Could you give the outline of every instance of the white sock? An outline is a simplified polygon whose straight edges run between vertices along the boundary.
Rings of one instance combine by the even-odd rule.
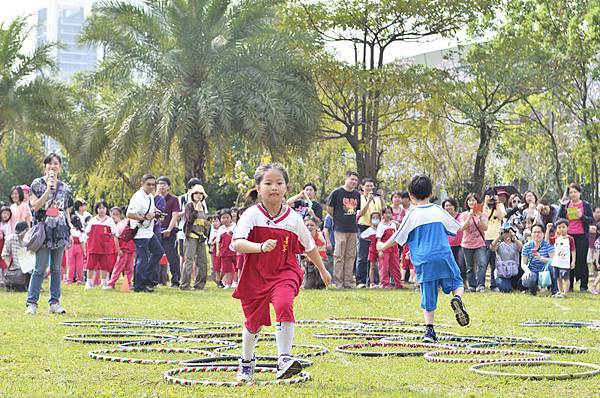
[[[248,361],[253,359],[256,343],[258,339],[258,333],[253,334],[244,326],[242,333],[242,359]]]
[[[276,322],[276,338],[278,350],[278,356],[285,355],[291,355],[291,351],[293,342],[295,327],[295,323],[291,322]]]

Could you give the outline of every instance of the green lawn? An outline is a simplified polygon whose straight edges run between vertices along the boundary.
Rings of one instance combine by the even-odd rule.
[[[112,347],[108,345],[90,345],[64,341],[63,335],[77,333],[94,333],[97,328],[66,327],[57,324],[63,319],[95,319],[101,317],[137,317],[162,319],[209,320],[242,322],[240,303],[231,297],[231,291],[217,290],[212,282],[207,290],[182,292],[162,287],[155,294],[138,294],[96,290],[86,291],[80,286],[63,287],[63,304],[69,313],[65,316],[50,316],[47,312],[47,282],[38,313],[34,318],[24,315],[25,294],[0,292],[1,311],[0,344],[0,397],[113,397],[266,396],[273,397],[304,396],[360,396],[381,397],[404,396],[493,396],[600,397],[600,377],[566,381],[528,381],[483,377],[468,371],[468,365],[458,364],[428,363],[421,357],[366,358],[333,352],[334,347],[347,341],[315,339],[311,336],[313,329],[297,328],[296,344],[325,344],[331,351],[324,356],[312,358],[314,365],[308,369],[314,380],[297,386],[245,387],[233,389],[213,387],[189,387],[169,384],[163,380],[162,373],[174,365],[139,365],[98,361],[88,358],[88,350]],[[589,353],[574,355],[551,355],[551,359],[600,363],[600,330],[572,328],[523,328],[518,325],[520,321],[528,319],[600,319],[600,300],[598,296],[575,294],[565,300],[519,294],[475,293],[466,295],[465,302],[471,314],[471,326],[458,328],[448,305],[449,296],[441,295],[437,321],[453,325],[448,331],[479,335],[490,334],[533,337],[544,343],[587,346],[592,349]],[[330,316],[357,315],[400,317],[409,321],[422,321],[418,294],[412,291],[331,290],[327,291],[302,291],[296,303],[297,319],[324,319]],[[227,375],[217,375],[218,380],[227,379]],[[269,351],[267,342],[262,350]]]

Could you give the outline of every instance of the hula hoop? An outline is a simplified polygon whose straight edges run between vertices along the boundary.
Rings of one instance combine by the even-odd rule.
[[[169,344],[185,342],[212,343],[216,344],[214,346],[200,347],[188,347],[203,350],[214,350],[220,348],[225,348],[227,347],[234,348],[238,347],[238,344],[228,341],[212,339],[188,338],[174,338],[176,339],[164,340],[146,340],[124,343],[119,346],[122,347],[130,347],[143,346],[165,344]]]
[[[231,322],[211,321],[178,320],[166,320],[135,318],[101,318],[97,320],[107,323],[130,323],[149,324],[172,325],[182,325],[186,324],[197,325],[196,327],[200,329],[232,329],[241,328],[240,324]]]
[[[131,333],[138,333],[136,332],[144,333],[148,329],[170,332],[192,332],[198,330],[198,328],[192,327],[180,326],[172,325],[150,324],[116,324],[114,325],[111,324],[100,327],[99,332],[115,332],[117,333],[123,331]]]
[[[436,351],[426,353],[424,356],[427,362],[456,363],[488,363],[493,362],[497,363],[506,362],[529,362],[544,361],[548,360],[550,356],[544,353],[524,351],[506,350],[482,349],[468,349],[464,350]],[[443,355],[493,355],[493,354],[516,355],[530,356],[532,357],[521,358],[501,359],[493,358],[489,359],[481,358],[459,358],[443,357]]]
[[[311,379],[311,375],[306,372],[301,372],[296,378],[262,381],[253,381],[248,383],[240,382],[228,382],[205,380],[193,380],[180,378],[174,376],[186,373],[217,372],[238,372],[238,366],[208,366],[204,367],[188,367],[169,370],[164,373],[165,380],[174,384],[211,386],[228,387],[239,387],[247,385],[259,386],[280,385],[290,385],[305,382]],[[276,373],[277,369],[273,368],[255,367],[255,373]]]
[[[364,327],[359,330],[370,332],[380,332],[378,333],[394,332],[402,334],[405,333],[415,333],[422,334],[424,331],[424,329],[420,327],[405,327]],[[439,335],[453,336],[457,336],[460,334],[446,331],[439,331],[439,330],[435,333]]]
[[[182,353],[193,354],[203,354],[209,356],[213,354],[208,351],[203,351],[198,349],[184,348],[171,348],[149,347],[120,347],[111,349],[97,350],[90,351],[88,354],[92,359],[108,361],[114,362],[155,365],[158,364],[179,364],[187,361],[184,359],[176,360],[178,359],[147,359],[115,356],[107,354],[135,352],[156,352],[174,354]]]
[[[520,326],[529,327],[558,327],[579,328],[600,325],[600,321],[595,320],[591,321],[575,320],[529,320],[520,323]]]
[[[466,347],[468,349],[475,349],[492,347],[500,345],[507,346],[520,346],[518,345],[532,346],[529,348],[518,348],[519,351],[527,352],[550,353],[573,354],[585,353],[589,351],[587,347],[568,346],[548,344],[534,343],[513,342],[493,343],[482,342],[480,343],[471,344]]]
[[[94,327],[111,325],[111,323],[103,321],[93,320],[71,320],[67,321],[63,321],[58,324],[62,326],[79,327]],[[127,324],[124,323],[119,325],[130,325],[132,324]]]
[[[575,362],[555,361],[531,362],[525,363],[518,361],[511,361],[513,362],[491,363],[486,363],[471,365],[470,370],[478,374],[486,376],[505,377],[510,377],[522,379],[545,380],[557,380],[576,379],[594,376],[600,374],[600,365],[588,363]],[[591,369],[593,369],[588,371],[576,373],[548,374],[532,374],[506,373],[482,370],[480,369],[489,366],[493,366],[493,365],[510,367],[508,366],[538,366],[547,365],[570,366],[576,366]]]
[[[324,346],[308,345],[297,344],[293,344],[291,348],[305,348],[314,350],[314,351],[302,353],[297,353],[292,356],[295,358],[307,358],[311,357],[322,356],[330,351]],[[214,351],[218,356],[220,353],[234,349],[234,348],[228,347],[216,349]],[[263,358],[273,358],[277,359],[277,356],[263,356]],[[256,346],[260,346],[259,342]],[[223,355],[228,356],[227,353]]]
[[[176,337],[171,335],[151,334],[145,334],[109,333],[96,333],[94,334],[77,334],[64,336],[64,340],[90,344],[119,344],[144,340],[151,340],[160,341],[176,339]],[[114,339],[103,339],[100,337],[114,337]]]
[[[321,339],[349,340],[355,339],[370,340],[375,340],[390,337],[390,334],[380,333],[356,332],[341,332],[331,333],[313,333],[313,337]]]
[[[180,363],[184,366],[194,367],[197,366],[210,366],[224,364],[230,364],[233,366],[239,366],[239,356],[233,356],[223,356],[193,359]],[[273,361],[271,362],[262,362],[264,363],[257,362],[256,367],[262,367],[277,368],[277,357],[265,356],[257,355],[256,357],[257,361]],[[312,366],[312,362],[306,359],[296,358],[300,363],[303,368]]]
[[[337,316],[333,317],[330,317],[326,320],[337,322],[337,321],[359,323],[369,323],[373,322],[377,323],[396,324],[405,324],[406,322],[404,319],[387,317],[358,316]]]
[[[484,343],[489,344],[489,347],[494,346],[500,344],[499,342],[493,340],[480,338],[475,336],[438,336],[438,341],[442,341],[444,345],[457,346],[465,346],[469,349],[471,344],[476,343]],[[410,340],[408,341],[419,340],[423,337],[418,335],[405,334],[405,335],[390,336],[382,338],[380,341],[383,342],[392,342]]]
[[[202,338],[207,339],[216,338],[222,340],[228,340],[236,342],[241,342],[242,338],[242,332],[232,331],[220,331],[211,332],[205,331],[207,332],[199,332],[178,336],[184,338]],[[265,332],[260,332],[259,340],[266,341],[275,341],[275,333]]]
[[[356,355],[372,357],[397,356],[403,357],[410,356],[420,356],[424,355],[432,349],[445,349],[443,348],[452,349],[453,347],[439,344],[404,342],[367,342],[365,343],[347,344],[336,347],[335,351],[342,353]],[[390,351],[386,352],[368,351],[356,351],[353,349],[360,349],[367,347],[392,347],[425,348],[428,350],[416,351]]]

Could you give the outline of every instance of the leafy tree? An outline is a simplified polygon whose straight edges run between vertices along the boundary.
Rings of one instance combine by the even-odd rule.
[[[487,1],[453,0],[436,1],[434,7],[430,1],[420,0],[389,0],[373,1],[363,0],[359,1],[331,1],[301,2],[295,14],[296,20],[295,25],[302,29],[309,28],[314,32],[320,42],[339,42],[351,45],[354,51],[353,61],[346,63],[336,63],[324,57],[324,62],[317,64],[315,72],[327,127],[322,131],[325,138],[345,138],[355,152],[358,171],[363,176],[376,177],[381,167],[381,159],[386,146],[382,139],[394,125],[409,117],[411,107],[422,99],[419,92],[414,90],[413,75],[397,65],[386,65],[386,56],[397,42],[418,40],[423,38],[452,35],[471,20],[491,12],[493,2]]]
[[[116,99],[105,104],[96,115],[97,123],[89,126],[82,164],[91,165],[106,151],[112,165],[136,153],[142,163],[141,168],[148,168],[154,160],[168,161],[172,150],[176,150],[187,175],[207,180],[206,167],[214,153],[228,147],[232,137],[241,137],[276,153],[307,143],[318,129],[318,105],[312,81],[298,53],[290,47],[286,33],[276,29],[276,8],[281,1],[180,0],[154,1],[147,0],[138,6],[119,1],[101,1],[87,23],[82,38],[84,43],[104,46],[107,55],[92,78],[97,86],[107,85],[116,90]],[[101,151],[94,150],[95,143],[103,143]]]
[[[70,131],[68,124],[71,107],[65,87],[44,77],[44,71],[48,72],[54,70],[54,64],[50,52],[56,45],[48,44],[40,46],[27,55],[23,53],[24,43],[32,31],[32,27],[28,26],[25,17],[18,17],[9,24],[0,23],[0,143],[13,132],[21,134],[44,134],[52,137],[61,143],[67,143]]]

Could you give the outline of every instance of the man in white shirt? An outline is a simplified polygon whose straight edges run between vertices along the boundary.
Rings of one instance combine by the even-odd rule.
[[[159,262],[164,252],[160,243],[153,231],[156,208],[155,208],[153,195],[156,185],[156,178],[150,174],[146,174],[142,177],[141,188],[131,198],[127,211],[127,217],[130,221],[130,227],[137,230],[134,237],[136,248],[136,253],[134,273],[134,292],[153,292],[152,270],[159,266]]]

